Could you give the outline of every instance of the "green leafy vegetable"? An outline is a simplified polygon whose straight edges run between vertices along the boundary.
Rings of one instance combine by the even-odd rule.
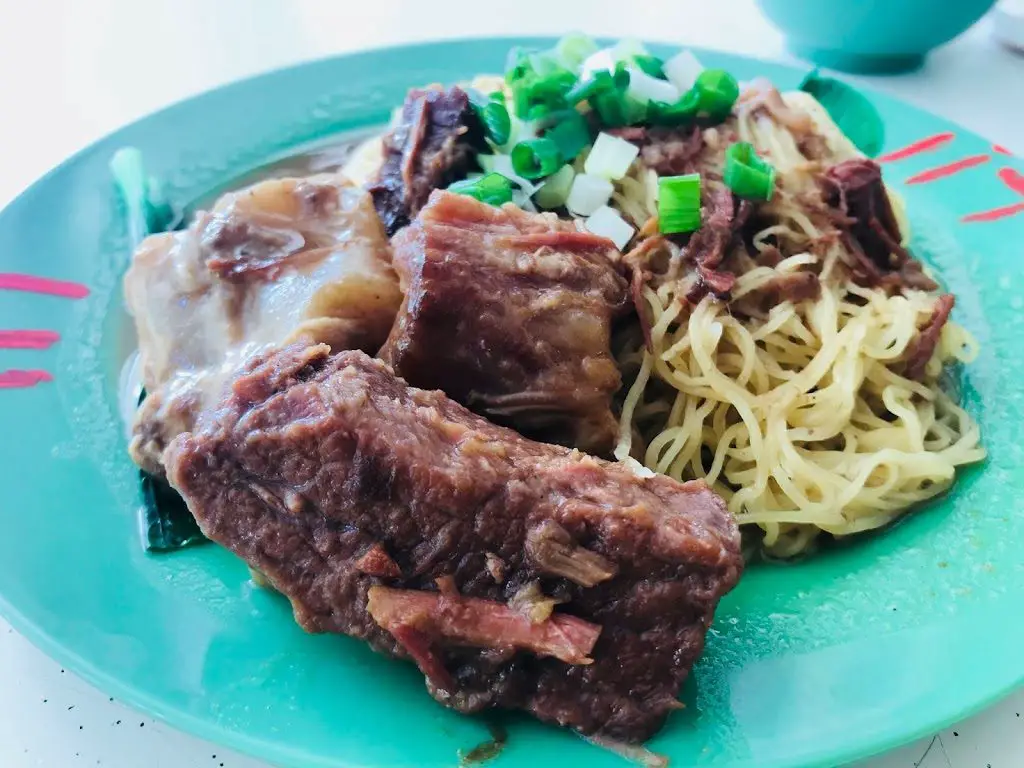
[[[140,481],[142,504],[139,511],[140,533],[145,549],[152,552],[164,552],[171,551],[207,541],[181,496],[165,482],[140,470]]]
[[[867,97],[853,87],[833,78],[823,77],[815,70],[806,75],[798,89],[810,94],[819,102],[839,128],[861,152],[870,157],[877,156],[884,144],[884,123],[876,108]]]

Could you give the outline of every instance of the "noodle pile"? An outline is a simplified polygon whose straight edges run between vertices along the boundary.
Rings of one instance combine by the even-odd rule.
[[[687,285],[680,279],[651,280],[642,286],[640,311],[651,322],[647,340],[634,330],[616,352],[629,384],[622,405],[617,458],[633,457],[649,468],[681,480],[703,478],[726,499],[738,522],[761,528],[763,551],[774,557],[792,557],[807,551],[822,530],[839,537],[883,526],[916,504],[941,493],[953,483],[956,467],[984,459],[978,425],[939,384],[945,367],[974,359],[978,346],[966,330],[951,322],[944,326],[934,353],[917,380],[902,375],[911,346],[935,311],[937,295],[909,288],[895,294],[855,284],[845,266],[851,258],[812,203],[821,196],[814,174],[822,167],[803,156],[793,133],[764,110],[740,110],[728,128],[742,141],[750,141],[777,169],[775,197],[760,207],[752,246],[760,252],[777,247],[781,259],[773,266],[762,266],[745,253],[732,256],[741,265],[729,303],[707,296],[694,305],[686,300]],[[616,190],[614,204],[639,227],[656,212],[657,175],[638,161]],[[819,298],[766,305],[758,297],[774,280],[799,271],[814,271],[822,284]],[[802,95],[787,95],[787,101],[811,116],[831,164],[858,155],[812,100],[796,102]],[[701,170],[707,180],[721,171],[722,153],[714,151],[722,129],[708,129]],[[679,258],[679,247],[665,240],[657,245],[663,263]],[[904,238],[907,233],[899,200],[893,200]]]

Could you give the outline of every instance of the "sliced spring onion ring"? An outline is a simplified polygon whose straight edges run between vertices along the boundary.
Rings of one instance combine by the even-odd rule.
[[[616,68],[613,72],[606,70],[599,70],[586,80],[581,79],[566,95],[566,100],[571,106],[585,100],[590,100],[599,94],[614,91],[624,91],[630,83],[630,72],[625,68]]]
[[[723,174],[723,182],[739,197],[754,200],[769,201],[773,193],[775,173],[774,168],[758,156],[753,146],[746,142],[737,142],[728,147]]]
[[[576,174],[571,165],[567,164],[547,178],[537,191],[533,198],[539,207],[550,210],[565,205]]]
[[[729,114],[739,95],[739,87],[736,78],[724,70],[718,69],[705,69],[698,76],[693,87],[699,95],[699,112],[715,119],[723,119]]]
[[[565,204],[569,211],[580,216],[589,216],[601,206],[607,204],[613,192],[613,186],[611,182],[604,178],[584,173],[576,175]]]
[[[635,144],[603,132],[598,136],[584,164],[584,169],[587,174],[603,177],[613,181],[620,179],[625,176],[640,151]]]
[[[569,110],[557,116],[557,122],[544,133],[544,137],[553,140],[558,147],[563,160],[568,162],[576,158],[582,150],[590,144],[592,140],[590,128],[585,118],[575,110]]]
[[[574,32],[563,36],[555,46],[554,53],[562,65],[571,70],[578,72],[586,59],[599,50],[596,42],[584,33]]]
[[[654,78],[665,80],[666,76],[664,69],[664,63],[661,58],[648,54],[640,54],[633,57],[633,62],[638,69],[647,75]]]
[[[674,85],[667,81],[653,77],[637,68],[629,68],[630,80],[626,93],[641,102],[648,102],[652,101],[668,103],[675,103],[681,95]]]
[[[500,206],[513,200],[513,193],[511,181],[500,174],[492,172],[478,178],[465,180],[453,183],[448,187],[448,191],[469,196],[494,206]]]
[[[603,71],[614,72],[618,60],[610,47],[598,51],[587,57],[581,66],[580,79],[585,80],[592,78],[596,72]]]
[[[518,175],[530,180],[535,180],[549,175],[554,172],[564,163],[557,144],[549,138],[538,138],[520,142],[514,146],[510,154],[513,168]]]
[[[593,234],[605,237],[612,241],[619,250],[623,249],[632,238],[635,232],[634,228],[621,217],[619,213],[607,205],[603,205],[594,211],[584,222],[584,227]]]
[[[672,104],[660,102],[653,102],[649,105],[647,119],[652,125],[667,126],[677,126],[693,121],[697,116],[700,104],[700,95],[694,88],[683,94],[682,98]]]
[[[666,176],[659,178],[658,200],[659,230],[664,234],[692,232],[701,226],[701,178],[699,173],[678,176]]]
[[[684,93],[693,87],[698,77],[704,68],[692,52],[684,49],[664,63],[663,68],[666,78],[678,89],[680,93]]]
[[[504,103],[492,100],[488,100],[485,104],[475,104],[474,107],[484,126],[487,139],[497,146],[502,146],[508,142],[511,132],[511,120]]]

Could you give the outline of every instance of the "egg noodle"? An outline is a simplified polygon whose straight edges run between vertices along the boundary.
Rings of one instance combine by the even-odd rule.
[[[807,551],[822,530],[839,537],[883,526],[916,504],[942,493],[953,481],[956,467],[984,459],[978,425],[939,384],[946,365],[973,360],[978,345],[967,331],[952,322],[944,326],[934,353],[917,380],[901,375],[906,354],[935,309],[937,295],[913,289],[894,294],[854,283],[843,265],[850,260],[839,237],[828,238],[828,226],[806,202],[808,195],[820,194],[813,173],[821,168],[802,154],[792,133],[764,112],[740,110],[732,130],[770,160],[777,172],[776,194],[758,210],[758,221],[766,224],[752,239],[758,252],[777,246],[783,258],[774,266],[761,266],[747,256],[728,303],[709,296],[691,305],[682,280],[650,281],[642,287],[643,310],[650,323],[648,340],[633,332],[617,352],[628,386],[622,405],[617,458],[633,457],[650,469],[680,480],[703,478],[722,495],[740,523],[761,528],[763,551],[774,557],[792,557]],[[657,176],[639,161],[617,188],[613,203],[640,228],[656,213]],[[822,285],[819,298],[794,302],[785,300],[759,312],[745,304],[772,280],[799,270],[815,271]],[[810,115],[832,162],[858,156],[851,144],[804,94],[787,94],[786,102]],[[658,246],[669,260],[679,255],[679,247],[664,239]],[[905,240],[907,228],[899,199],[892,200]],[[704,141],[713,148],[719,134],[712,128]]]

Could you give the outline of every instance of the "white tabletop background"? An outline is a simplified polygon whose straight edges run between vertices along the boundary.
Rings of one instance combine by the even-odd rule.
[[[789,61],[780,35],[768,25],[751,0],[586,0],[516,0],[512,2],[391,0],[0,0],[0,206],[6,204],[32,181],[68,155],[111,130],[167,104],[234,79],[303,60],[394,43],[461,36],[524,33],[553,34],[579,28],[596,35],[646,37]],[[103,766],[110,768],[267,768],[267,764],[196,739],[144,717],[59,668],[0,620],[0,768]],[[987,20],[931,57],[923,71],[894,78],[870,78],[865,82],[956,121],[1024,157],[1024,98],[1006,99],[1008,92],[1024,93],[1024,59],[994,45]],[[859,768],[1018,768],[1024,764],[1024,691],[961,724],[863,764]]]

